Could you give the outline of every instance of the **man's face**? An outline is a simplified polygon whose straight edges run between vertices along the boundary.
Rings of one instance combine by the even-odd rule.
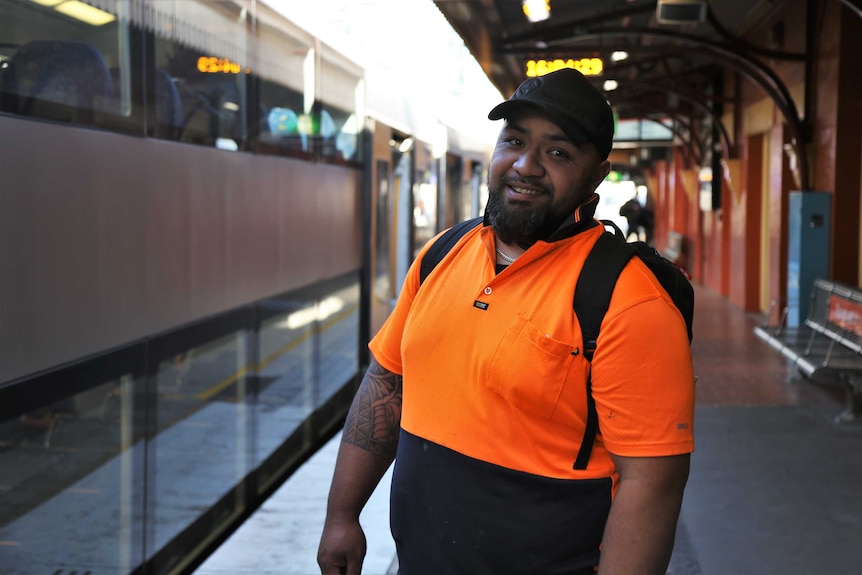
[[[593,144],[576,144],[570,141],[561,129],[538,110],[525,109],[508,119],[500,134],[492,156],[488,179],[489,198],[486,210],[496,234],[501,241],[508,243],[514,242],[526,247],[549,236],[574,212],[575,208],[588,199],[610,170],[609,162],[601,161]]]

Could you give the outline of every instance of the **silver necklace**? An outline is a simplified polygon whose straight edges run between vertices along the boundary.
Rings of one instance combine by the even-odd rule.
[[[502,259],[510,264],[515,262],[516,258],[509,257],[509,256],[505,254],[497,248],[495,248],[497,253]]]

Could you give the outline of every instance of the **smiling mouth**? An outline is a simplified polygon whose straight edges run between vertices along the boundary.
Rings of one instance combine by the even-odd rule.
[[[533,197],[541,195],[543,191],[529,188],[518,187],[520,186],[509,185],[509,190],[513,192],[518,195],[525,196],[533,196]]]

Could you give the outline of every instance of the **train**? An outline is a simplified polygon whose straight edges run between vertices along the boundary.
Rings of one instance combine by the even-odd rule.
[[[478,215],[487,197],[486,178],[491,144],[466,130],[428,118],[427,111],[389,109],[367,70],[265,3],[240,0],[0,0],[0,447],[0,563],[7,574],[66,573],[178,574],[190,572],[340,427],[368,360],[367,342],[388,315],[411,260],[426,241],[454,223]],[[409,108],[409,86],[394,96],[386,85],[386,96]]]

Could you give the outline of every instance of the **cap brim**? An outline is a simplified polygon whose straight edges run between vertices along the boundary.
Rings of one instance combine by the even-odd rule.
[[[576,124],[555,109],[529,100],[507,100],[497,105],[489,112],[488,117],[491,120],[508,119],[519,111],[524,109],[525,107],[540,110],[549,116],[553,122],[559,126],[573,143],[582,143],[593,142],[587,133]]]

